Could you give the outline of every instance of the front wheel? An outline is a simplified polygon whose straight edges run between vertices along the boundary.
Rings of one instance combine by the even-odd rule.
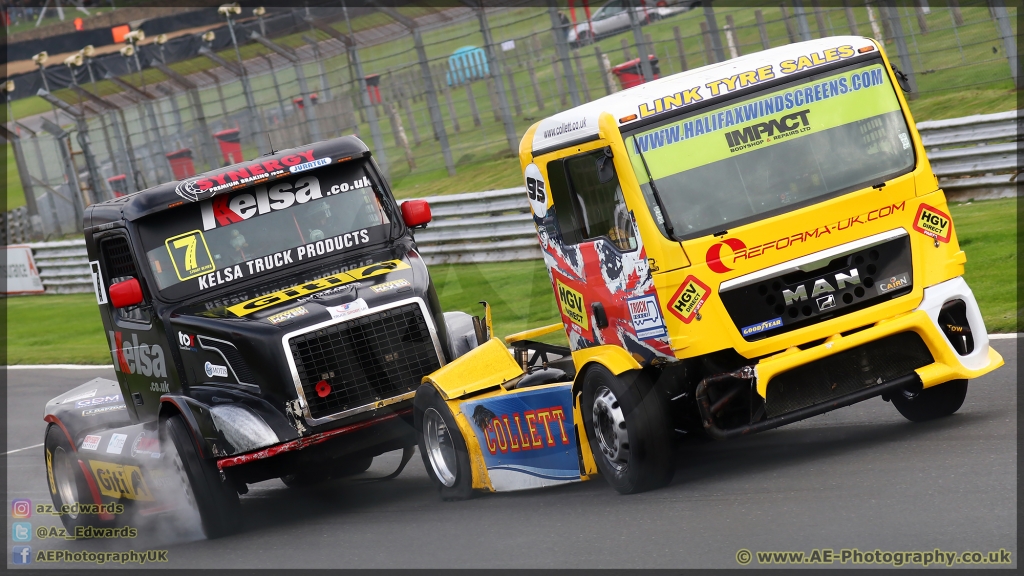
[[[962,406],[967,392],[968,380],[964,379],[951,381],[925,389],[921,388],[919,383],[914,387],[909,387],[893,395],[891,399],[894,406],[907,419],[914,422],[921,422],[953,414]]]
[[[581,402],[585,428],[596,463],[601,473],[613,488],[623,494],[631,494],[662,487],[670,482],[674,472],[672,437],[665,403],[645,376],[635,371],[616,376],[602,366],[594,366],[584,377]]]
[[[181,484],[182,496],[189,507],[195,509],[199,514],[204,534],[209,540],[232,534],[238,530],[240,525],[240,509],[238,495],[235,489],[221,478],[220,472],[212,461],[200,457],[181,415],[176,415],[165,420],[161,431],[162,437],[160,445],[170,447],[169,443],[173,444],[175,450],[169,455]]]
[[[419,449],[428,475],[438,487],[443,500],[463,500],[472,497],[472,472],[466,443],[448,407],[431,385],[425,384],[418,388],[414,401],[414,425],[416,430]]]

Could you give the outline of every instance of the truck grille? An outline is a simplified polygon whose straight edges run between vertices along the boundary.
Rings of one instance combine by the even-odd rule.
[[[778,375],[769,381],[766,394],[766,415],[773,417],[827,401],[910,374],[916,369],[931,364],[934,359],[919,335],[913,332],[905,332],[874,341],[796,368]]]
[[[441,366],[428,325],[418,304],[412,303],[371,314],[295,336],[288,340],[298,377],[312,418],[321,418],[415,391],[423,377]],[[315,387],[322,380],[329,384],[330,392],[322,398]]]

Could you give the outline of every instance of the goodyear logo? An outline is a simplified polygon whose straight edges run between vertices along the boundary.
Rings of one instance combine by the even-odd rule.
[[[140,467],[89,460],[101,494],[115,498],[125,497],[134,500],[152,501],[154,499],[142,476]]]
[[[585,304],[582,294],[565,285],[559,280],[556,279],[556,288],[562,313],[575,323],[580,326],[585,330],[589,330],[589,322]]]
[[[915,230],[924,234],[932,237],[941,242],[949,242],[951,233],[951,219],[949,215],[933,207],[926,204],[920,204],[913,226]]]
[[[353,282],[398,270],[407,269],[411,267],[400,260],[394,260],[373,264],[341,273],[332,275],[299,285],[294,286],[229,307],[229,311],[240,318],[260,310],[307,295]]]
[[[782,321],[781,317],[776,317],[776,318],[762,322],[742,328],[741,332],[744,337],[755,334],[774,329],[782,326]]]
[[[697,314],[710,294],[710,288],[693,276],[688,276],[670,300],[669,309],[673,314],[685,323],[690,323]]]
[[[215,265],[201,230],[194,230],[189,232],[169,238],[164,241],[179,281],[183,281],[214,271]]]

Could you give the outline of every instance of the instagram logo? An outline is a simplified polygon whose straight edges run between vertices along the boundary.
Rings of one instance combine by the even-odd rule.
[[[31,500],[27,499],[16,499],[12,501],[12,518],[27,518],[31,517],[32,510],[31,505]]]

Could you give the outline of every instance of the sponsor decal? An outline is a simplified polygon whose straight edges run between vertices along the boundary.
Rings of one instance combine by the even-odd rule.
[[[583,296],[580,292],[574,290],[556,279],[556,289],[560,306],[562,313],[574,323],[578,325],[585,330],[589,330],[589,318]]]
[[[532,163],[525,169],[524,174],[528,198],[534,215],[543,218],[547,211],[548,199],[545,182],[539,168]]]
[[[165,244],[177,276],[181,282],[214,271],[216,267],[202,232],[198,229],[166,239]]]
[[[243,317],[254,312],[304,296],[367,278],[385,274],[397,270],[410,269],[409,265],[400,260],[392,260],[369,265],[346,272],[335,274],[259,297],[228,307],[228,311],[239,317]]]
[[[917,231],[922,233],[944,243],[948,243],[951,235],[951,219],[949,215],[933,207],[926,204],[921,204],[914,219],[913,228]]]
[[[706,253],[706,260],[709,268],[713,271],[719,273],[725,273],[733,270],[721,262],[721,252],[723,247],[727,247],[734,251],[745,250],[747,245],[737,238],[728,238],[711,246]]]
[[[694,276],[688,276],[670,300],[669,311],[688,325],[697,315],[710,294],[710,288]]]
[[[119,411],[126,410],[126,406],[123,402],[122,404],[107,406],[96,408],[87,409],[82,411],[82,416],[89,416]]]
[[[782,321],[781,317],[776,317],[776,318],[768,320],[755,324],[741,328],[741,334],[745,337],[781,327],[782,325]]]
[[[167,380],[162,382],[150,382],[150,391],[154,392],[169,393],[169,386]]]
[[[460,406],[461,412],[469,417],[493,486],[500,490],[511,490],[579,480],[579,464],[575,448],[576,442],[572,420],[572,399],[569,384],[537,391],[529,391],[477,401],[464,402]]]
[[[398,279],[371,286],[370,289],[377,294],[412,285],[407,279]]]
[[[165,359],[163,349],[157,344],[150,345],[145,343],[140,344],[137,333],[131,333],[132,342],[125,341],[121,331],[109,331],[111,350],[114,360],[114,370],[127,374],[140,374],[144,376],[150,376],[163,378],[167,376]]]
[[[107,404],[122,401],[120,394],[117,394],[109,396],[98,397],[80,400],[75,403],[75,408],[83,408],[91,406]]]
[[[655,294],[641,296],[627,299],[627,305],[631,314],[632,324],[638,338],[645,340],[667,336],[667,330]]]
[[[97,392],[97,389],[92,389],[92,390],[68,397],[62,400],[60,403],[65,403],[85,398],[90,398],[95,396]]]
[[[337,306],[330,307],[326,307],[332,318],[336,320],[353,316],[369,309],[365,301],[361,297],[351,302]]]
[[[331,161],[331,157],[326,157],[315,160],[311,162],[307,162],[289,167],[290,173],[295,173],[304,171],[329,164]]]
[[[898,134],[898,135],[901,142],[903,146],[903,149],[907,149],[911,147],[911,143],[908,134],[902,132]]]
[[[96,435],[87,435],[84,439],[81,448],[84,450],[97,450],[100,441],[102,436]]]
[[[179,346],[180,349],[185,350],[196,351],[196,336],[185,333],[179,331],[177,334]]]
[[[207,361],[204,366],[205,372],[208,377],[228,377],[228,371],[226,366],[212,364],[211,362]]]
[[[726,131],[725,136],[729,150],[733,153],[770,142],[773,138],[777,140],[809,130],[810,126],[808,119],[809,108],[777,118],[746,126],[740,130]]]
[[[154,501],[153,496],[144,479],[140,468],[136,466],[115,464],[101,461],[90,460],[89,463],[100,491],[103,495],[115,498],[125,498],[143,501]]]
[[[271,323],[275,325],[289,321],[301,316],[307,315],[309,312],[305,307],[299,306],[267,317],[267,320]]]
[[[908,273],[904,272],[905,273],[900,273],[887,279],[881,279],[877,281],[877,285],[879,293],[884,293],[899,289],[909,285],[910,281]]]
[[[127,434],[113,433],[107,445],[106,453],[111,454],[121,454],[122,450],[127,438]]]
[[[221,191],[269,179],[269,178],[286,174],[288,169],[306,162],[314,162],[314,151],[310,149],[296,154],[274,159],[269,159],[225,170],[221,172],[182,181],[176,186],[176,193],[187,201],[196,202],[206,199]]]
[[[133,442],[131,449],[131,457],[146,456],[152,458],[160,458],[158,438],[147,436],[147,432],[144,431],[139,433]]]
[[[544,138],[549,138],[586,128],[587,124],[587,118],[585,117],[580,120],[567,122],[562,122],[557,126],[555,128],[544,130],[543,135]]]
[[[324,197],[319,180],[314,176],[306,176],[291,182],[278,182],[274,184],[256,186],[251,193],[243,193],[230,196],[220,195],[204,201],[200,205],[204,231],[237,223],[253,217],[288,208],[296,204],[304,204]]]
[[[56,494],[57,490],[56,490],[52,467],[52,455],[50,449],[45,449],[45,455],[47,470],[47,474],[49,485],[51,490],[51,494]]]
[[[819,298],[816,301],[819,311],[823,311],[829,309],[834,308],[836,305],[835,299],[833,294],[829,294]]]
[[[736,238],[727,239],[713,245],[707,250],[706,257],[709,269],[717,273],[731,272],[740,260],[751,260],[768,254],[771,250],[784,251],[797,245],[819,240],[836,232],[843,231],[855,226],[881,219],[905,211],[905,202],[880,207],[858,215],[825,225],[818,226],[808,231],[800,232],[758,245],[748,247],[746,243]],[[730,248],[732,253],[723,254],[723,246]]]

